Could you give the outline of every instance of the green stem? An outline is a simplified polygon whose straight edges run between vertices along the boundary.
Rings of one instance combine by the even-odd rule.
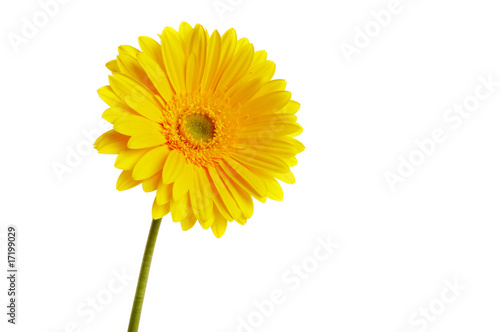
[[[128,329],[128,332],[137,332],[139,327],[140,318],[149,274],[151,264],[156,241],[162,219],[161,218],[153,220],[151,226],[147,241],[142,263],[140,273],[133,305]]]

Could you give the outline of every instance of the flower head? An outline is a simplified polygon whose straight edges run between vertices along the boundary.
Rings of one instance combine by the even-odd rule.
[[[182,229],[188,230],[198,221],[204,229],[210,228],[218,238],[224,234],[228,221],[235,221],[243,225],[253,214],[253,198],[265,203],[267,197],[276,201],[283,198],[282,189],[276,178],[288,184],[296,181],[289,168],[296,164],[296,155],[305,148],[295,137],[303,131],[295,115],[300,105],[291,99],[291,92],[285,91],[286,81],[279,79],[272,80],[276,64],[266,59],[266,51],[256,51],[246,38],[237,39],[235,29],[230,29],[221,36],[216,30],[210,35],[200,24],[193,27],[183,22],[178,31],[168,26],[162,33],[160,43],[149,37],[139,37],[140,50],[130,46],[119,46],[117,59],[106,63],[110,70],[109,85],[98,90],[100,96],[109,106],[102,116],[114,126],[96,140],[95,147],[101,154],[117,154],[115,166],[123,171],[117,181],[117,190],[126,190],[141,184],[145,192],[157,191],[152,210],[153,219],[160,219],[170,212],[173,220],[181,223]]]

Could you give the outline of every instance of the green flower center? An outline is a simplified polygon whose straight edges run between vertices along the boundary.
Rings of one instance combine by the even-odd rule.
[[[205,143],[214,137],[214,126],[212,120],[208,117],[202,114],[193,114],[188,116],[185,120],[185,125],[189,132],[195,140],[201,140]]]

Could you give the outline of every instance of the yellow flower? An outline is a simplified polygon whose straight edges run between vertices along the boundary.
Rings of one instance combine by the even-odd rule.
[[[216,237],[222,237],[229,221],[234,220],[243,225],[253,214],[253,198],[265,203],[267,197],[276,201],[283,198],[282,188],[276,179],[292,184],[295,180],[289,167],[296,165],[296,154],[304,150],[304,146],[295,138],[302,130],[295,115],[300,105],[291,99],[291,92],[285,91],[286,81],[279,79],[272,80],[276,65],[267,59],[266,51],[254,51],[254,46],[245,38],[237,39],[235,29],[229,29],[222,37],[216,30],[210,35],[200,24],[193,27],[183,22],[178,31],[168,26],[162,33],[160,43],[149,37],[139,37],[140,50],[130,46],[119,46],[117,59],[106,64],[112,73],[108,85],[98,90],[99,95],[109,106],[102,116],[114,126],[96,140],[95,147],[101,154],[117,154],[115,166],[123,171],[117,181],[117,190],[126,190],[142,183],[145,192],[157,191],[152,210],[153,219],[160,219],[170,212],[174,222],[180,222],[183,230],[188,230],[198,221],[204,229],[211,228]]]

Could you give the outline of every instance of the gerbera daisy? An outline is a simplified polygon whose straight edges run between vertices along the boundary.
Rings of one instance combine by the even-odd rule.
[[[102,116],[114,126],[96,140],[95,147],[100,153],[117,154],[115,166],[122,170],[117,182],[117,190],[126,190],[141,184],[145,192],[157,191],[151,212],[154,219],[160,219],[170,212],[174,222],[180,222],[183,230],[188,230],[198,221],[204,229],[211,228],[216,237],[222,237],[230,220],[243,225],[253,214],[253,198],[264,203],[267,198],[278,200],[283,199],[283,191],[277,179],[290,184],[295,181],[290,167],[296,165],[296,155],[305,148],[295,137],[302,131],[295,114],[300,104],[291,100],[291,92],[285,91],[286,83],[283,79],[273,79],[275,63],[267,59],[265,51],[256,51],[246,38],[237,39],[235,29],[230,29],[221,36],[216,30],[210,35],[200,24],[193,27],[183,22],[178,31],[170,27],[165,28],[158,42],[148,37],[139,37],[140,50],[131,46],[119,46],[117,59],[106,64],[111,73],[108,85],[98,90],[100,96],[109,106]]]

